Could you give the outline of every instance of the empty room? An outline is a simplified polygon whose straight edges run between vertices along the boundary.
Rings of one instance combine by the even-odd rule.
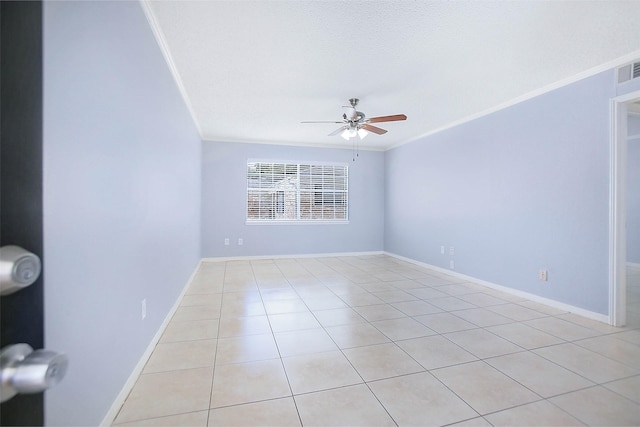
[[[1,154],[2,362],[1,425],[348,426],[569,426],[640,425],[640,1],[141,1],[42,1],[1,3],[2,150]]]

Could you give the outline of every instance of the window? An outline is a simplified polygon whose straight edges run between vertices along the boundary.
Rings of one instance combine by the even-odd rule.
[[[273,222],[320,221],[343,222],[348,221],[348,166],[344,164],[296,163],[248,161],[247,166],[247,222]]]

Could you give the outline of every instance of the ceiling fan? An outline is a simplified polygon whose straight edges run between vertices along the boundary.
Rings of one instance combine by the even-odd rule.
[[[358,136],[361,140],[371,132],[380,135],[387,133],[387,130],[371,125],[371,123],[375,123],[397,121],[406,120],[407,116],[403,114],[366,118],[365,114],[356,110],[359,101],[356,97],[349,99],[351,106],[342,106],[350,110],[342,115],[343,120],[339,121],[304,121],[300,123],[334,123],[342,124],[344,125],[328,135],[333,136],[340,134],[346,140]]]

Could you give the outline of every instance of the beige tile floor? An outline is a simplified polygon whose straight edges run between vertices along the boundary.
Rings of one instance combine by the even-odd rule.
[[[164,425],[197,426],[247,425],[345,425],[456,425],[499,426],[640,425],[640,273],[629,273],[629,327],[613,327],[480,286],[386,256],[283,259],[203,263],[115,421],[115,425]]]

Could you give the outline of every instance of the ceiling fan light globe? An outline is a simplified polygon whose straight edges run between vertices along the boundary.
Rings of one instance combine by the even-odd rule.
[[[368,134],[368,131],[364,130],[366,129],[359,128],[361,129],[358,129],[357,133],[361,140],[365,138]]]
[[[339,135],[346,140],[349,140],[350,138],[350,134],[349,129],[346,129]]]

